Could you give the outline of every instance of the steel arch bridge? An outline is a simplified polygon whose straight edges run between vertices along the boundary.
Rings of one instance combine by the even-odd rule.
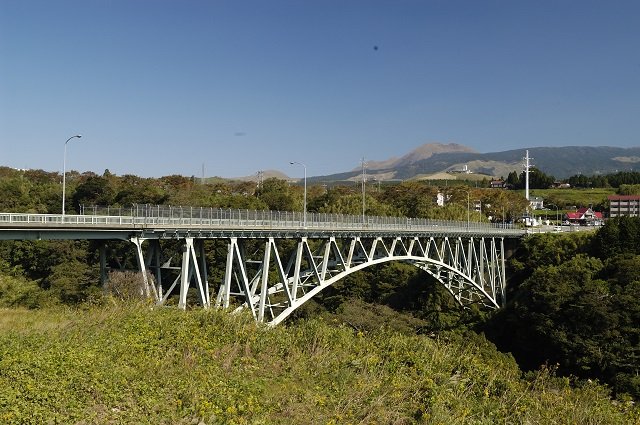
[[[103,212],[84,215],[0,214],[0,239],[72,239],[129,241],[134,245],[137,265],[145,281],[145,291],[159,305],[167,304],[177,296],[177,307],[185,309],[194,292],[199,304],[204,307],[249,309],[256,321],[276,325],[321,291],[354,272],[379,264],[396,261],[412,264],[428,273],[447,289],[463,308],[476,304],[486,308],[499,309],[505,302],[505,239],[518,239],[524,234],[521,230],[490,225],[485,223],[453,222],[383,217],[364,217],[330,214],[309,214],[303,219],[302,214],[265,211],[166,208],[145,206],[124,216],[122,210],[107,215]],[[217,263],[224,263],[223,279],[217,288],[209,284],[206,241],[225,241],[226,251]],[[177,241],[181,246],[181,265],[174,266],[165,258],[161,241]],[[108,250],[103,242],[100,251],[101,276],[106,279]],[[148,279],[149,272],[156,279]]]
[[[500,253],[504,252],[503,241],[492,238],[430,237],[422,238],[416,236],[394,237],[363,237],[355,236],[338,238],[331,236],[326,239],[315,240],[304,237],[299,238],[285,266],[274,238],[268,238],[264,243],[264,247],[253,260],[242,247],[242,240],[231,238],[228,247],[225,277],[215,300],[215,305],[228,308],[230,296],[239,296],[243,303],[242,307],[249,309],[257,321],[278,324],[311,298],[327,287],[353,273],[374,265],[392,261],[399,261],[412,264],[430,274],[450,292],[459,304],[466,307],[476,303],[492,308],[499,308],[504,300],[504,292],[506,281],[503,258]]]

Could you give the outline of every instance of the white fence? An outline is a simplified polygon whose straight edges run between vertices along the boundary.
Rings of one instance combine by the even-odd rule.
[[[83,208],[84,213],[77,215],[13,213],[0,213],[0,226],[113,227],[146,227],[153,228],[165,226],[197,228],[201,229],[214,228],[316,229],[323,230],[377,230],[386,231],[401,230],[410,231],[433,230],[444,231],[496,232],[521,235],[523,231],[509,224],[498,224],[468,221],[453,221],[381,216],[363,216],[339,214],[311,213],[261,210],[247,210],[192,207],[135,205],[129,208],[111,207],[99,207]]]

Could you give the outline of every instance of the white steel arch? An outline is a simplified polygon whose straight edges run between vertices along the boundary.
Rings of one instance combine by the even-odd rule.
[[[394,261],[410,263],[430,274],[447,289],[463,308],[476,304],[494,310],[504,304],[506,280],[504,258],[504,239],[499,237],[429,236],[362,237],[358,236],[298,237],[292,247],[282,247],[290,238],[265,237],[257,250],[255,246],[256,239],[228,237],[224,275],[214,300],[210,297],[202,239],[185,238],[181,267],[172,267],[167,263],[161,265],[158,240],[151,240],[146,257],[142,255],[142,239],[132,238],[137,248],[140,269],[145,273],[147,269],[159,275],[161,268],[181,270],[178,276],[165,291],[162,286],[162,280],[157,276],[157,286],[150,291],[156,298],[157,304],[163,305],[179,285],[179,308],[187,308],[187,292],[191,286],[195,289],[199,303],[205,308],[212,306],[223,308],[249,309],[256,321],[275,325],[281,322],[307,301],[332,284],[355,272],[374,265]],[[254,245],[251,253],[245,248],[249,240]]]

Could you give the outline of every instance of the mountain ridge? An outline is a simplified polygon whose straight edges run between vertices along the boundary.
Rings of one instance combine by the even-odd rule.
[[[463,145],[455,144],[428,143],[420,146],[407,154],[381,161],[372,161],[366,164],[367,178],[385,180],[405,180],[427,175],[445,172],[461,173],[466,169],[475,174],[484,174],[491,178],[505,177],[512,171],[521,172],[523,168],[523,159],[528,149],[531,160],[530,164],[545,173],[561,180],[577,174],[591,175],[608,174],[619,171],[640,169],[640,147],[623,148],[610,146],[575,146],[553,147],[535,147],[485,153],[480,153]],[[311,181],[357,180],[361,179],[361,167],[350,171],[328,175],[311,177]]]
[[[478,153],[475,150],[466,146],[454,143],[443,144],[436,142],[429,142],[418,147],[406,154],[400,157],[394,157],[381,161],[370,161],[365,164],[368,170],[382,170],[391,168],[395,168],[413,163],[418,161],[427,159],[436,154],[441,153],[459,152],[470,153]],[[351,171],[356,171],[361,168],[356,168]]]

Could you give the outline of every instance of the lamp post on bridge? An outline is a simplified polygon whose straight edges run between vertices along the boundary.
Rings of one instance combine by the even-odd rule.
[[[69,141],[75,138],[79,139],[83,136],[79,134],[71,137],[66,140],[64,145],[63,166],[63,183],[62,206],[62,215],[64,218],[65,212],[65,208],[66,186],[66,157],[67,145]]]
[[[465,191],[467,192],[467,233],[470,229],[470,192],[469,190]]]
[[[470,229],[470,194],[471,188],[466,189],[467,199],[467,231],[471,230]],[[474,211],[480,211],[480,216],[482,213],[482,205],[481,200],[476,201],[475,199],[474,202]],[[479,210],[478,209],[478,204],[479,206]]]
[[[471,226],[471,203],[469,194],[470,190],[470,188],[469,188],[464,192],[467,192],[467,232],[468,232]]]
[[[303,227],[307,228],[306,227],[306,223],[307,199],[307,170],[306,165],[300,162],[293,161],[289,163],[292,165],[296,164],[302,166],[304,170],[304,185],[303,206]]]

